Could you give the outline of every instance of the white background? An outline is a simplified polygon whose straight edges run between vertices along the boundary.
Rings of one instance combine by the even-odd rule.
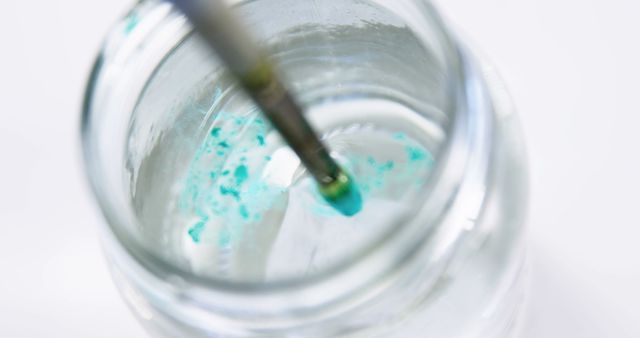
[[[530,232],[531,284],[523,337],[538,338],[640,338],[640,134],[640,2],[632,0],[439,0],[444,15],[494,63],[501,72],[519,108],[529,152],[532,186],[529,225]],[[81,96],[91,63],[110,24],[123,14],[133,1],[111,0],[8,1],[0,1],[0,235],[0,337],[144,337],[144,333],[128,312],[111,283],[97,241],[98,214],[87,190],[80,163],[78,130]]]

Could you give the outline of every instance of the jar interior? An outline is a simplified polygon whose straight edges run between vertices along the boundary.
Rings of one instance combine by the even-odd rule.
[[[423,204],[427,180],[436,164],[449,127],[451,114],[450,71],[447,67],[446,54],[428,20],[392,1],[335,1],[319,4],[293,0],[262,0],[242,3],[234,8],[271,56],[279,71],[338,161],[353,175],[364,197],[364,209],[352,218],[341,215],[320,198],[311,179],[297,159],[253,104],[241,91],[213,54],[195,34],[188,34],[162,60],[148,79],[131,115],[125,153],[126,189],[137,220],[135,229],[128,229],[151,252],[176,266],[199,275],[233,281],[269,281],[311,277],[357,256],[391,231],[400,218]]]

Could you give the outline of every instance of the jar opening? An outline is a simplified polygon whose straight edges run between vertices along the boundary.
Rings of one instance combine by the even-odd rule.
[[[138,8],[139,27],[127,32],[117,44],[107,44],[90,81],[83,114],[83,143],[87,168],[94,191],[110,226],[107,236],[112,236],[116,259],[129,261],[130,274],[160,284],[169,283],[183,297],[208,307],[231,307],[276,312],[295,307],[310,309],[370,296],[383,283],[400,274],[414,255],[430,252],[436,269],[441,267],[458,233],[442,229],[440,224],[470,175],[483,176],[482,152],[488,147],[487,114],[480,83],[429,5],[417,1],[410,9],[405,3],[348,1],[334,6],[355,6],[358,14],[338,16],[331,15],[336,8],[310,16],[308,8],[296,0],[279,2],[290,10],[276,21],[263,1],[244,2],[236,8],[261,34],[261,39],[272,48],[274,58],[310,110],[314,123],[326,130],[325,137],[337,147],[354,150],[350,134],[369,137],[358,149],[389,147],[389,156],[404,152],[402,165],[410,167],[412,162],[422,165],[432,156],[431,166],[406,177],[393,177],[406,191],[417,187],[407,203],[414,203],[389,219],[379,220],[379,212],[368,218],[370,223],[379,222],[381,226],[369,236],[356,237],[358,245],[339,247],[335,258],[329,250],[320,271],[298,270],[296,250],[310,256],[318,254],[293,247],[283,248],[277,261],[282,262],[274,280],[257,280],[254,276],[264,276],[264,262],[247,273],[247,262],[259,262],[264,252],[239,251],[227,257],[220,252],[238,235],[207,223],[214,212],[210,198],[197,187],[215,178],[207,175],[224,176],[223,182],[238,182],[243,170],[263,165],[260,178],[295,181],[301,177],[299,166],[285,166],[293,160],[284,152],[261,152],[263,164],[247,163],[248,153],[230,154],[230,146],[244,147],[245,139],[220,139],[226,134],[247,137],[254,142],[250,151],[270,142],[270,134],[258,122],[259,116],[229,81],[180,16],[164,4],[144,3]],[[220,185],[213,192],[230,198],[227,206],[236,221],[255,216],[255,204],[234,195],[234,186]],[[213,274],[199,256],[213,254],[209,248],[201,249],[207,230],[216,229],[213,255],[222,260],[232,256],[242,271],[230,268],[233,278],[221,278],[217,273],[230,262],[218,261]],[[180,207],[186,193],[186,208],[197,216],[177,235],[161,227],[167,216],[161,211]],[[374,182],[385,173],[385,166],[399,166],[385,158],[360,159],[367,167]],[[170,184],[165,172],[171,163],[180,163],[181,186]],[[238,157],[238,161],[209,172],[212,156]],[[175,235],[182,239],[174,246],[189,254],[177,255],[167,249]],[[275,234],[262,228],[257,236],[262,240]],[[289,233],[294,243],[306,235],[294,232]],[[207,210],[198,209],[201,199],[207,200]],[[272,216],[269,209],[258,215],[261,219]],[[288,170],[289,178],[271,177]],[[167,144],[174,146],[171,152],[161,153]],[[175,114],[175,110],[190,111],[183,115]],[[376,143],[388,136],[388,144]],[[297,305],[282,300],[295,298]],[[401,179],[415,179],[411,185]],[[329,238],[341,238],[338,231]],[[268,196],[277,202],[280,195]],[[294,229],[302,223],[291,222]]]

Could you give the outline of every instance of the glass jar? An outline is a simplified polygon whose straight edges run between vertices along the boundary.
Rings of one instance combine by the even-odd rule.
[[[162,337],[506,337],[514,326],[522,296],[523,230],[526,190],[523,151],[510,102],[494,72],[451,34],[427,0],[340,0],[333,1],[255,0],[234,2],[234,9],[266,49],[334,155],[352,170],[365,195],[363,212],[351,219],[330,213],[309,193],[303,169],[225,72],[216,58],[193,33],[185,18],[162,1],[143,1],[113,27],[96,62],[87,89],[82,119],[82,138],[87,174],[106,221],[102,239],[114,279],[127,303],[149,332]],[[252,177],[247,184],[236,175],[241,165]],[[236,191],[223,182],[239,184]]]

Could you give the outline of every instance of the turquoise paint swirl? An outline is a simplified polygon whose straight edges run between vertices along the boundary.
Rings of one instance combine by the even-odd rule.
[[[256,110],[249,114],[240,116],[224,112],[219,113],[205,139],[196,152],[185,176],[179,202],[180,211],[188,215],[195,215],[197,220],[186,230],[194,244],[206,241],[205,230],[214,222],[221,226],[217,238],[218,245],[225,246],[241,238],[248,225],[261,221],[266,213],[273,209],[274,204],[288,194],[288,188],[269,184],[262,177],[263,170],[273,159],[271,154],[264,154],[269,144],[267,134],[273,130],[268,122],[262,119]],[[345,198],[342,202],[350,204],[342,207],[359,211],[361,202],[366,208],[366,200],[374,196],[382,194],[395,186],[410,186],[418,173],[432,167],[433,159],[430,152],[403,133],[395,133],[392,138],[402,144],[405,150],[405,156],[399,160],[378,158],[373,154],[347,154],[342,164],[347,171],[354,174],[355,188],[361,192],[357,198]],[[308,207],[314,217],[344,217],[321,196],[311,183],[309,187],[314,197],[314,203]]]

